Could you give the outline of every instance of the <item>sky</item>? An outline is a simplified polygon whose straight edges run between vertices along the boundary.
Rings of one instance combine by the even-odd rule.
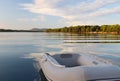
[[[54,28],[67,26],[80,25],[93,25],[112,24],[120,24],[120,0],[0,0],[0,28],[9,29],[22,29],[41,28]]]

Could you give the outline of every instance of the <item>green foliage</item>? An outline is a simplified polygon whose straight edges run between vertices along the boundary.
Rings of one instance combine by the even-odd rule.
[[[107,32],[105,33],[112,33],[110,32],[114,33],[118,33],[119,35],[120,31],[120,25],[118,24],[115,25],[100,25],[102,26],[96,25],[85,25],[79,26],[81,25],[75,26],[65,27],[61,28],[49,29],[45,30],[48,32],[65,32],[78,33],[91,33],[95,32],[99,33],[97,32],[103,33]]]

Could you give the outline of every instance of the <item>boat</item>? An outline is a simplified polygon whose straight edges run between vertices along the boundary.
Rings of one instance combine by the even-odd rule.
[[[89,56],[88,54],[88,56],[84,54],[76,54],[72,53],[58,54],[51,55],[47,53],[42,55],[41,54],[40,60],[41,72],[42,70],[44,77],[45,75],[44,81],[46,80],[47,81],[120,81],[120,67],[116,65],[114,65],[111,63],[110,62],[98,59],[96,56]]]

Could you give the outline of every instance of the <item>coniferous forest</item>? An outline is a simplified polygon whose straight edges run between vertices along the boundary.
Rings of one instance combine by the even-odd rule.
[[[83,25],[79,26],[81,25],[76,26],[72,26],[60,28],[48,29],[47,28],[46,32],[64,32],[77,33],[107,33],[120,34],[120,25],[118,24],[114,24],[116,25],[100,25],[102,26],[96,25]]]

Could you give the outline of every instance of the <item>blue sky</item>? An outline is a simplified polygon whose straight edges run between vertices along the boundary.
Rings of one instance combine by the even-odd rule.
[[[66,26],[75,25],[92,25],[111,24],[120,24],[120,0],[0,0],[0,28],[11,29],[22,29],[41,28],[53,28]]]

